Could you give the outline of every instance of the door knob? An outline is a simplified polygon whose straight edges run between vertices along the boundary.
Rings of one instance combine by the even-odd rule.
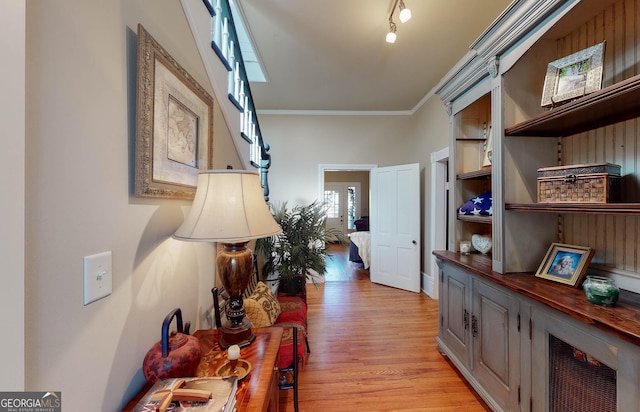
[[[412,239],[412,243],[415,245],[417,245],[417,241],[413,240]]]

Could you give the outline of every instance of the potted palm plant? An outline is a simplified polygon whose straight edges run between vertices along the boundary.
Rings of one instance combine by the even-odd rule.
[[[257,240],[255,250],[263,262],[262,269],[263,277],[270,279],[277,279],[279,284],[279,292],[289,295],[297,295],[304,294],[305,284],[308,278],[315,283],[316,275],[324,276],[326,272],[326,258],[331,256],[327,248],[327,242],[334,241],[344,242],[344,235],[340,230],[326,227],[327,217],[327,210],[323,203],[315,201],[308,205],[296,206],[289,210],[286,202],[270,207],[273,217],[282,229],[282,233],[274,236]]]

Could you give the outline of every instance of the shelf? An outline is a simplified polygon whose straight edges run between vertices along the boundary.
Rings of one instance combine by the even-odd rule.
[[[462,221],[487,224],[492,224],[492,216],[483,216],[469,215],[465,215],[457,214],[457,219],[461,221]]]
[[[550,110],[526,121],[505,129],[505,136],[528,136],[551,137],[568,136],[596,128],[606,126],[637,117],[640,113],[640,74],[626,80],[592,93],[588,95]]]
[[[491,176],[492,172],[491,168],[488,169],[480,170],[462,173],[459,174],[455,177],[459,180],[475,179],[489,177],[487,176]]]
[[[640,215],[640,203],[617,203],[599,204],[577,203],[568,203],[552,204],[540,203],[526,204],[508,203],[504,205],[506,210],[520,211],[537,212],[564,213],[589,214],[601,214],[605,215],[617,214],[632,215],[636,214]]]

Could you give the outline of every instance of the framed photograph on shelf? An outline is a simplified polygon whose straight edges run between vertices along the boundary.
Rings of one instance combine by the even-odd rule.
[[[541,103],[541,107],[552,107],[564,102],[581,97],[590,93],[601,89],[603,73],[603,59],[605,42],[602,42],[586,49],[554,61],[548,64],[544,85]]]
[[[552,243],[545,256],[535,276],[574,287],[578,287],[587,270],[589,264],[595,252],[593,248],[580,246],[576,246],[557,243]]]
[[[141,197],[184,199],[194,199],[199,170],[211,169],[213,132],[213,99],[177,61],[146,31],[142,25],[138,25],[136,131],[135,182],[135,195]]]

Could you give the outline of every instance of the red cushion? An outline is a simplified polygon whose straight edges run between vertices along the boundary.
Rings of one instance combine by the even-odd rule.
[[[305,334],[307,326],[307,305],[302,298],[295,296],[278,296],[278,301],[280,304],[281,312],[273,326],[281,325],[285,328],[279,351],[279,362],[278,367],[282,369],[290,367],[293,361],[293,342],[292,325],[299,325],[298,329],[298,351],[299,367],[303,367],[306,353],[305,340]]]
[[[280,304],[281,312],[276,320],[275,324],[282,323],[298,323],[306,329],[307,323],[307,305],[300,297],[289,297],[279,296],[278,301]]]
[[[278,369],[284,369],[290,367],[293,362],[293,328],[284,328],[283,335],[279,351],[279,358]],[[298,328],[298,355],[299,367],[303,367],[306,353],[304,335],[302,329]]]

